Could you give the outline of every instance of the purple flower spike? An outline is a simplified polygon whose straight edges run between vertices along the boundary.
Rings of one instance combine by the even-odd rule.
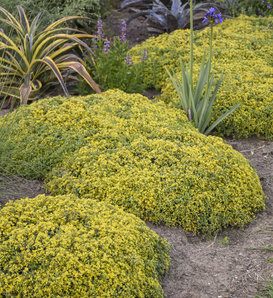
[[[147,58],[147,51],[146,48],[143,52],[142,62],[143,60],[144,62]]]
[[[267,4],[267,8],[270,9],[271,9],[271,6],[269,2]]]
[[[127,27],[126,23],[123,19],[122,24],[121,35],[120,40],[125,43],[126,39],[126,35]]]
[[[208,12],[206,13],[205,17],[208,18],[213,18],[215,15],[215,8],[210,8]]]
[[[131,59],[130,55],[128,53],[125,60],[125,61],[128,67],[129,66],[134,64],[132,60]]]
[[[106,38],[105,42],[104,43],[104,53],[107,54],[109,52],[110,48],[110,41]]]
[[[102,29],[102,21],[99,19],[97,22],[97,37],[96,35],[97,39],[100,39],[104,37]]]

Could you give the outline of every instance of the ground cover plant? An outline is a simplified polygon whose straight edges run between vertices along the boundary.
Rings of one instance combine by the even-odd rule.
[[[42,249],[49,238],[67,239],[71,236],[74,247],[80,243],[82,253],[86,256],[86,252],[82,238],[69,234],[75,221],[76,230],[86,234],[86,213],[100,206],[99,214],[108,208],[117,211],[110,214],[108,222],[104,217],[97,225],[102,226],[106,222],[107,228],[115,221],[115,215],[122,212],[122,219],[128,216],[120,209],[124,209],[144,219],[169,225],[180,225],[185,229],[204,236],[216,234],[213,243],[200,241],[194,259],[183,258],[181,265],[186,268],[192,262],[204,267],[200,257],[200,249],[207,251],[206,259],[212,251],[208,247],[214,246],[219,231],[228,226],[242,226],[251,221],[257,212],[264,208],[264,196],[257,174],[247,161],[219,138],[202,136],[189,123],[185,114],[161,103],[154,104],[139,95],[128,95],[114,89],[102,95],[66,99],[60,97],[44,100],[37,104],[22,108],[0,123],[0,172],[11,172],[25,176],[46,179],[48,189],[58,197],[39,197],[32,200],[22,200],[22,205],[9,205],[5,208],[4,217],[12,208],[12,219],[20,217],[18,224],[7,236],[9,249],[11,241],[22,252],[26,246],[33,248],[32,242],[27,242],[28,232],[33,236],[33,230],[50,226],[46,234],[34,235],[36,245],[39,239]],[[167,247],[162,240],[158,240],[163,246],[157,247],[158,242],[151,249],[150,259],[155,252],[164,250],[165,255],[160,254],[155,263],[147,262],[146,255],[141,254],[136,264],[146,264],[145,268],[136,267],[141,270],[139,283],[131,279],[124,287],[105,288],[105,281],[96,283],[94,291],[108,294],[126,292],[125,296],[142,296],[142,290],[152,296],[164,296],[158,280],[168,266]],[[67,274],[58,279],[51,266],[53,279],[48,282],[56,285],[60,292],[54,295],[74,295],[75,283]],[[180,260],[187,249],[186,245],[193,233],[185,233],[180,229],[177,234],[163,226],[154,226],[161,232],[165,229],[166,237],[186,237],[174,249]],[[106,245],[109,268],[115,263],[117,256],[123,256],[125,242],[136,230],[134,226],[116,247]],[[21,221],[26,221],[25,215],[31,208],[40,214],[44,212],[45,225],[39,221],[36,227],[23,226]],[[20,278],[9,283],[14,290],[10,295],[18,295],[24,291],[33,291],[33,286],[27,274],[27,287],[18,286],[22,279],[22,270],[13,273]],[[66,219],[65,235],[60,235],[60,230],[53,230],[54,220],[48,222],[55,205],[61,209],[55,212],[58,224],[62,218]],[[41,272],[39,265],[44,256],[38,255],[39,262],[27,261],[23,264],[32,268],[31,274]],[[179,269],[187,294],[191,286],[193,292],[199,290],[188,283],[191,276]],[[79,259],[74,263],[67,250],[66,255],[72,263],[71,275],[80,277],[81,270],[72,271],[79,265]],[[10,251],[4,256],[12,262],[2,263],[9,271],[10,265],[18,254],[18,250],[9,256]],[[36,200],[41,200],[51,207],[48,215],[44,209],[37,207]],[[86,295],[85,286],[77,282],[76,287],[77,295]],[[128,276],[128,264],[122,265],[125,258],[121,257],[121,267],[127,269],[126,274],[120,273],[121,280]],[[83,218],[79,213],[84,214],[84,229],[79,228],[78,222]],[[101,264],[105,258],[101,253],[94,261]],[[38,286],[35,290],[49,296],[45,289]],[[233,246],[235,240],[229,237],[225,244]],[[19,216],[17,211],[24,205],[23,216]],[[51,262],[60,265],[59,259],[52,257]],[[103,233],[95,231],[94,238],[98,239]],[[22,231],[25,238],[21,241],[17,236]],[[118,225],[118,235],[126,230]],[[250,231],[233,229],[244,235]],[[224,288],[222,283],[216,285],[217,291]],[[230,269],[230,264],[223,264],[222,273],[226,267]],[[131,288],[142,289],[138,293],[132,292]],[[112,244],[108,237],[103,244]],[[122,207],[109,206],[108,202]],[[263,163],[270,161],[263,156]],[[56,271],[64,273],[59,266]],[[107,277],[117,279],[110,273]],[[112,230],[106,229],[109,237]],[[266,250],[273,249],[265,244]],[[83,212],[78,212],[78,204]],[[149,242],[155,239],[147,237]],[[66,211],[65,216],[59,214]],[[115,230],[112,240],[117,234]],[[239,260],[235,258],[233,264]]]
[[[92,95],[80,98],[54,98],[42,100],[27,107],[20,108],[17,112],[6,116],[0,120],[1,134],[0,153],[1,151],[0,168],[21,176],[46,178],[48,191],[52,194],[74,194],[82,198],[90,197],[96,200],[110,202],[146,220],[171,225],[180,225],[186,230],[205,235],[211,235],[230,225],[241,226],[251,221],[254,214],[264,208],[264,195],[257,175],[246,159],[217,137],[207,137],[199,133],[188,121],[186,116],[182,111],[168,107],[163,103],[153,103],[143,96],[135,94],[130,95],[120,91],[111,90],[100,95]]]
[[[233,20],[228,20],[214,27],[214,39],[213,46],[214,52],[213,65],[215,72],[219,74],[223,72],[224,79],[218,91],[214,109],[216,113],[214,120],[237,103],[241,103],[240,107],[220,124],[216,128],[217,133],[221,135],[240,137],[245,137],[256,135],[273,140],[273,121],[271,116],[273,109],[273,94],[272,90],[273,82],[272,46],[273,38],[272,31],[273,21],[272,17],[262,18],[242,16]],[[189,59],[189,30],[177,30],[170,34],[163,34],[155,38],[151,38],[130,50],[134,62],[141,60],[141,51],[146,49],[157,68],[153,69],[146,68],[143,75],[146,85],[154,86],[162,91],[162,99],[166,101],[173,100],[178,102],[178,98],[164,67],[171,67],[177,70],[177,77],[180,73],[179,57],[182,56],[183,64]],[[193,71],[194,80],[197,80],[197,71],[200,67],[205,48],[209,53],[209,46],[207,40],[209,27],[194,36],[194,43],[195,51],[194,60],[196,67]]]
[[[9,203],[0,210],[0,295],[4,297],[10,296],[45,297],[67,296],[72,297],[80,296],[87,297],[163,297],[163,292],[159,281],[169,265],[168,248],[167,242],[161,239],[138,218],[108,204],[96,202],[92,200],[80,200],[72,196],[47,197],[41,195],[33,199],[24,199]]]

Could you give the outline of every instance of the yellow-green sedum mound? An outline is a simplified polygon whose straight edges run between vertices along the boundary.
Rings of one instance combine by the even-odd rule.
[[[0,297],[7,297],[163,297],[163,292],[159,281],[169,264],[169,246],[152,231],[138,218],[111,205],[90,200],[81,200],[72,196],[47,197],[41,195],[33,199],[24,199],[8,203],[0,212]]]
[[[257,174],[246,159],[220,138],[202,135],[191,125],[182,111],[166,106],[164,102],[154,103],[139,94],[129,94],[116,90],[111,90],[100,95],[91,95],[86,97],[65,99],[61,98],[46,99],[18,110],[17,114],[11,114],[0,120],[2,131],[11,131],[10,136],[2,139],[1,147],[10,148],[1,152],[0,165],[21,175],[28,174],[31,168],[33,178],[36,168],[45,169],[47,188],[51,194],[75,194],[81,198],[89,198],[117,205],[145,220],[170,225],[178,225],[189,231],[206,235],[214,234],[228,226],[242,226],[251,221],[256,212],[264,209],[264,195]],[[67,142],[63,141],[63,136],[67,136]],[[59,157],[55,160],[57,152]]]
[[[239,138],[256,135],[273,140],[273,59],[272,51],[273,43],[273,18],[251,17],[242,16],[235,19],[225,20],[222,24],[215,26],[214,31],[213,47],[214,51],[212,67],[218,77],[223,72],[223,81],[217,95],[214,109],[219,116],[237,103],[241,102],[241,106],[230,116],[223,121],[217,128],[218,134],[228,136],[232,135]],[[177,30],[169,34],[165,34],[150,39],[132,49],[132,54],[135,61],[141,59],[143,50],[146,49],[151,60],[147,65],[144,76],[146,84],[155,86],[162,91],[162,99],[166,101],[173,100],[178,102],[178,98],[164,67],[176,70],[180,78],[180,68],[179,57],[181,56],[184,63],[188,64],[190,51],[189,40],[189,30]],[[194,67],[195,77],[199,71],[203,55],[206,51],[208,59],[209,45],[209,27],[202,31],[196,31],[194,37],[194,55],[195,63]]]

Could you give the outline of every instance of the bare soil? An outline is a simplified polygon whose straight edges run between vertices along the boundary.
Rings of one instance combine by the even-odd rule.
[[[204,240],[199,237],[184,231],[180,228],[171,228],[164,226],[158,226],[150,223],[146,224],[159,235],[167,239],[171,246],[171,266],[162,283],[166,298],[206,298],[216,297],[241,298],[254,297],[264,288],[266,280],[273,276],[273,263],[269,262],[273,257],[273,142],[253,138],[244,140],[226,140],[236,150],[240,152],[248,159],[259,175],[263,189],[268,198],[266,202],[266,210],[258,215],[251,224],[242,229],[229,228],[217,235],[212,239]],[[44,192],[41,181],[30,181],[16,177],[6,177],[0,174],[0,203],[4,204],[9,200],[13,200],[24,197],[33,197]],[[128,27],[127,37],[132,46],[143,41],[151,35],[147,30],[145,18],[135,19]],[[127,19],[130,13],[125,11],[121,15],[115,11],[106,19],[107,26],[113,30],[112,36],[119,35],[122,19]]]
[[[44,188],[43,187],[43,182],[35,180],[33,181],[25,179],[20,177],[12,176],[7,176],[0,173],[0,207],[5,205],[8,201],[13,200],[29,197],[29,198],[33,198],[40,194],[44,194],[45,192]]]
[[[105,35],[110,37],[119,36],[121,35],[122,21],[125,20],[126,22],[133,13],[133,12],[130,8],[122,10],[111,10],[105,20],[103,20],[103,30],[105,31]],[[148,31],[147,26],[147,20],[143,17],[139,17],[139,18],[132,20],[127,27],[126,38],[129,43],[130,47],[132,47],[144,41],[148,38],[155,35]]]

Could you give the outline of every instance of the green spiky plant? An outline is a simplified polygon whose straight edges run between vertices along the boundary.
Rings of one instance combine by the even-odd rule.
[[[58,27],[65,22],[83,17],[74,16],[62,18],[42,30],[39,29],[39,20],[41,13],[38,14],[30,24],[22,7],[18,6],[19,20],[5,9],[0,7],[0,12],[5,15],[0,21],[7,25],[13,30],[13,34],[11,38],[6,35],[3,31],[0,31],[0,61],[0,97],[7,96],[18,99],[21,104],[25,104],[29,101],[37,99],[41,94],[45,90],[56,83],[56,77],[66,96],[70,96],[65,81],[69,69],[83,77],[86,81],[97,93],[101,92],[100,88],[90,76],[86,70],[82,59],[70,51],[74,48],[81,45],[91,53],[93,52],[81,38],[93,38],[93,36],[72,28],[64,27]]]
[[[214,23],[220,23],[223,21],[221,13],[216,14],[215,8],[211,8],[206,14],[203,22],[210,22],[210,48],[208,61],[205,63],[205,54],[204,56],[196,84],[193,81],[193,4],[193,0],[190,0],[190,56],[189,67],[185,68],[180,57],[181,73],[181,80],[179,80],[175,72],[166,68],[165,68],[176,91],[180,99],[180,103],[178,104],[174,102],[175,106],[184,110],[187,114],[189,120],[194,122],[195,125],[201,133],[207,135],[222,121],[227,117],[236,109],[240,106],[240,103],[237,104],[218,118],[212,123],[215,112],[212,111],[212,107],[214,103],[217,93],[222,81],[222,73],[219,79],[215,84],[214,79],[214,72],[211,72],[212,58],[213,51],[212,49],[213,27]]]

